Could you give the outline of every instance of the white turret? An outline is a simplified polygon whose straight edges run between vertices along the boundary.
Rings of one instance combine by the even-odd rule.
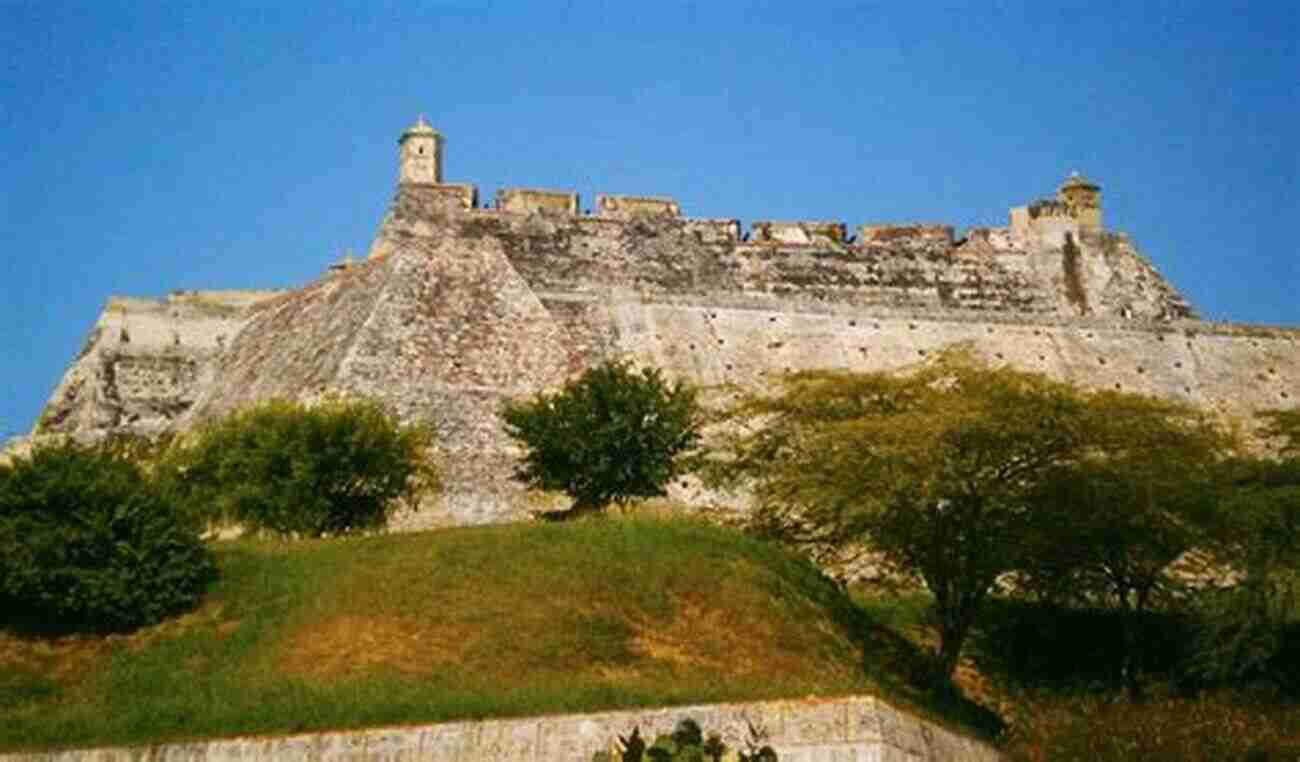
[[[442,166],[443,136],[430,126],[421,114],[414,125],[405,130],[399,139],[399,183],[438,184],[442,182]]]

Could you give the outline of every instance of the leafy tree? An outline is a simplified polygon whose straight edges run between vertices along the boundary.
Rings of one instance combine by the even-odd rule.
[[[0,466],[0,621],[18,627],[57,631],[116,631],[151,624],[196,605],[216,570],[210,553],[200,540],[198,526],[184,517],[147,479],[138,466],[109,446],[90,447],[71,442],[37,447],[31,455]]]
[[[714,484],[749,484],[758,505],[753,524],[761,531],[781,539],[831,550],[864,543],[886,567],[920,578],[933,596],[939,641],[936,663],[941,685],[950,679],[965,640],[997,578],[1023,565],[1027,519],[1044,480],[1059,466],[1076,460],[1088,442],[1086,399],[1073,388],[1038,375],[1005,368],[988,368],[962,352],[947,352],[931,364],[906,374],[826,372],[799,373],[785,379],[779,396],[744,398],[731,413],[733,432],[722,457],[706,473]]]
[[[665,494],[665,484],[685,470],[685,459],[698,445],[702,420],[694,389],[682,383],[669,384],[658,369],[634,370],[624,363],[608,362],[590,369],[556,393],[543,393],[530,400],[508,403],[500,411],[508,432],[528,450],[514,477],[533,488],[562,491],[575,501],[566,516],[602,510],[608,504]]]
[[[232,521],[286,535],[323,536],[383,527],[396,501],[412,501],[437,485],[438,473],[430,461],[431,435],[426,426],[402,426],[375,401],[331,398],[310,407],[283,400],[271,400],[204,426],[193,437],[173,447],[158,466],[159,479],[195,513],[210,521]]]
[[[1190,670],[1201,678],[1218,681],[1265,674],[1292,690],[1300,689],[1300,663],[1282,664],[1287,633],[1300,628],[1297,619],[1300,613],[1300,452],[1281,459],[1238,457],[1220,466],[1223,494],[1216,530],[1216,549],[1238,575],[1237,583],[1230,588],[1211,590],[1198,603],[1200,629]]]
[[[1119,612],[1125,647],[1118,673],[1131,696],[1139,693],[1142,663],[1141,620],[1156,605],[1177,600],[1221,571],[1211,553],[1219,518],[1215,472],[1230,443],[1203,413],[1186,405],[1137,395],[1105,391],[1089,394],[1086,410],[1087,448],[1077,459],[1055,465],[1034,497],[1037,507],[1030,517],[1034,531],[1026,545],[1031,549],[1019,582],[1059,600],[1112,607]]]

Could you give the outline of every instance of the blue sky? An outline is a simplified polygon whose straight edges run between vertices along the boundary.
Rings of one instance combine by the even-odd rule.
[[[958,226],[1005,224],[1007,207],[1050,193],[1069,170],[1078,170],[1103,185],[1107,226],[1128,232],[1157,267],[1209,318],[1298,326],[1300,183],[1300,12],[1294,2],[876,3],[527,4],[448,3],[26,2],[0,2],[0,437],[27,431],[110,294],[160,296],[174,289],[290,287],[310,281],[346,249],[364,252],[395,186],[396,135],[421,112],[447,136],[446,178],[477,183],[483,199],[503,185],[577,189],[588,207],[597,191],[672,195],[690,216],[871,221],[945,221]]]

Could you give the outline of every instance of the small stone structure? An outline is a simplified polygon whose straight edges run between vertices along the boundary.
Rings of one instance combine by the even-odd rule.
[[[610,748],[617,738],[638,726],[645,738],[668,732],[684,716],[696,720],[706,732],[720,732],[728,747],[743,749],[750,725],[764,729],[781,762],[842,762],[850,759],[877,762],[1001,762],[1002,756],[992,746],[899,711],[872,696],[844,698],[694,706],[513,719],[486,720],[278,737],[247,737],[133,748],[107,748],[53,752],[0,754],[0,762],[138,762],[142,760],[200,762],[493,762],[504,759],[522,762],[591,762],[594,753]]]
[[[577,215],[579,211],[579,195],[573,192],[533,189],[512,188],[498,191],[496,198],[496,209],[502,212],[528,214],[539,213],[555,213],[567,215]]]
[[[624,219],[646,216],[658,216],[681,217],[680,206],[672,198],[657,197],[599,194],[597,198],[597,212],[600,216]]]

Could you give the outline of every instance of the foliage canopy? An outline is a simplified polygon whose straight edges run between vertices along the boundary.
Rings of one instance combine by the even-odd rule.
[[[17,458],[11,465],[0,464],[0,620],[20,628],[59,631],[118,631],[155,623],[169,615],[194,607],[216,572],[212,557],[200,539],[197,525],[182,516],[173,503],[155,489],[138,466],[109,446],[91,447],[71,442],[37,447],[29,458]]]
[[[430,461],[431,435],[426,426],[402,426],[375,401],[330,398],[310,407],[283,400],[267,401],[202,427],[193,438],[172,448],[159,465],[159,479],[194,512],[208,521],[234,520],[252,528],[272,530],[283,535],[324,536],[383,527],[396,502],[415,499],[437,485],[437,471]]]
[[[556,393],[543,393],[530,400],[505,404],[501,412],[508,433],[528,449],[515,478],[534,488],[564,492],[575,500],[569,514],[599,510],[612,503],[665,494],[665,484],[685,470],[685,459],[698,445],[702,420],[694,389],[681,382],[669,384],[658,369],[647,368],[637,371],[620,362],[610,362],[590,369]]]
[[[952,350],[905,374],[810,371],[786,378],[778,396],[744,398],[732,412],[732,432],[722,457],[707,472],[714,484],[750,484],[759,506],[753,522],[760,531],[831,554],[856,545],[872,553],[873,561],[902,574],[919,576],[933,596],[940,642],[937,657],[938,675],[946,680],[955,668],[963,643],[998,578],[1011,571],[1038,571],[1064,543],[1073,543],[1078,511],[1093,509],[1074,501],[1049,521],[1036,520],[1047,497],[1070,482],[1068,475],[1084,475],[1098,489],[1118,473],[1130,487],[1145,477],[1177,478],[1178,473],[1162,471],[1144,448],[1176,446],[1179,453],[1211,451],[1216,440],[1187,408],[1116,393],[1088,393],[1038,374],[986,366],[964,351]],[[1117,528],[1116,544],[1153,542],[1167,552],[1164,539],[1149,540],[1148,530],[1160,525],[1152,511],[1149,524],[1087,524],[1101,536],[1103,525]],[[1060,567],[1060,575],[1079,574],[1091,557]],[[1136,496],[1113,490],[1105,497],[1128,499]],[[1162,570],[1171,559],[1161,554],[1153,563]]]

